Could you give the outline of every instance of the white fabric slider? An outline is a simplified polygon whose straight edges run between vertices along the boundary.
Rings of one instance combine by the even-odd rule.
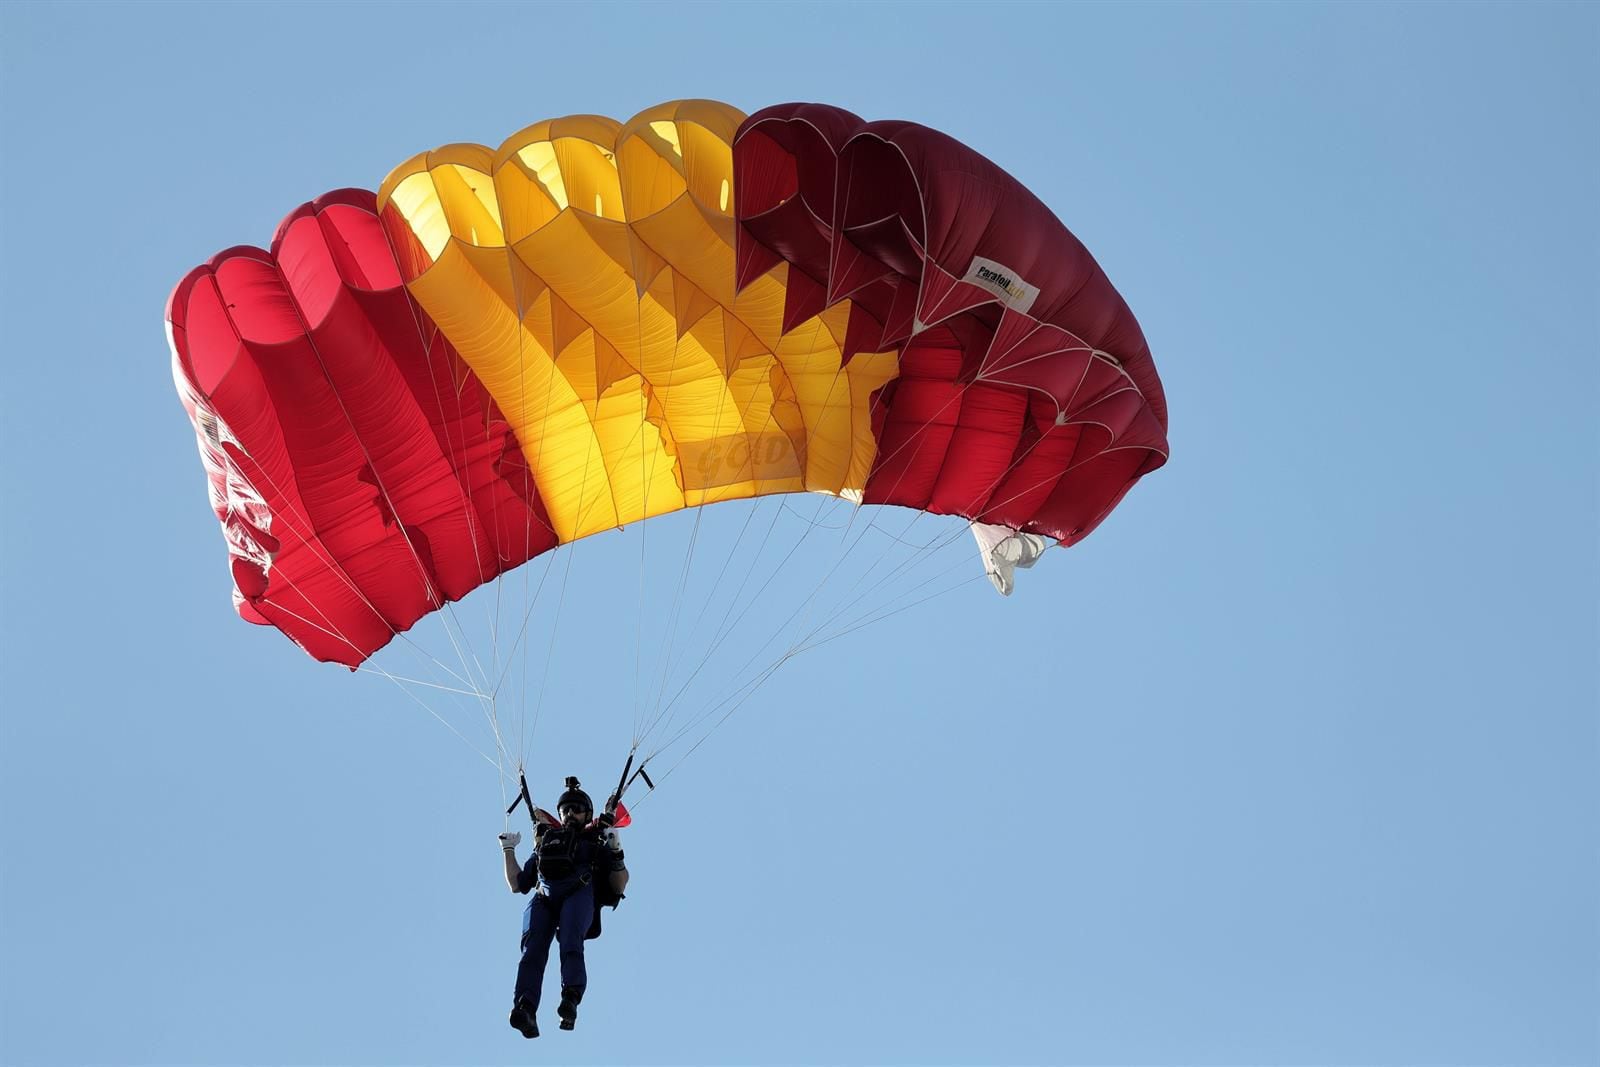
[[[1048,539],[1040,535],[1019,532],[1005,526],[973,523],[971,529],[979,547],[981,560],[987,575],[998,592],[1008,597],[1014,589],[1014,570],[1030,568],[1050,545]]]

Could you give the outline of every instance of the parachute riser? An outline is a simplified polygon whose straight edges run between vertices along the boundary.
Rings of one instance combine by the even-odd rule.
[[[508,816],[512,814],[518,806],[525,806],[535,831],[541,826],[540,816],[542,812],[533,804],[524,771],[519,770],[519,782],[520,788],[518,796],[506,810]]]
[[[607,800],[605,810],[608,815],[615,815],[616,808],[626,790],[634,780],[642,778],[653,792],[655,786],[645,771],[648,759],[642,761],[636,771],[633,767],[635,752],[630,751],[616,789]]]

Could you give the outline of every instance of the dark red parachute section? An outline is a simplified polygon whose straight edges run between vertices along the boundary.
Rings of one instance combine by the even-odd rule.
[[[987,159],[947,136],[911,122],[868,122],[836,107],[788,103],[757,112],[741,126],[734,143],[737,284],[743,286],[783,261],[789,265],[785,330],[844,298],[853,302],[845,354],[900,348],[900,376],[883,388],[873,412],[879,454],[865,492],[865,503],[896,504],[1027,530],[1073,544],[1095,528],[1139,478],[1166,462],[1166,402],[1147,345],[1135,318],[1088,251],[1034,195]]]
[[[276,625],[316,658],[354,665],[428,613],[555,543],[521,452],[484,390],[405,291],[370,192],[344,189],[302,206],[281,223],[269,251],[241,245],[221,253],[180,281],[168,303],[175,382],[198,435],[212,503],[230,546],[237,609],[248,620]]]

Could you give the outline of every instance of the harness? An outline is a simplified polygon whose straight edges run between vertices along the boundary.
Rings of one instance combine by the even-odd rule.
[[[599,850],[599,838],[586,827],[559,826],[545,829],[537,838],[535,849],[538,859],[538,869],[543,880],[550,883],[576,878],[580,884],[588,884],[592,881]]]

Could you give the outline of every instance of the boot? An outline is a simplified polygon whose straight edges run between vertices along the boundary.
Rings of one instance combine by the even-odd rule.
[[[517,1000],[509,1016],[509,1024],[520,1032],[525,1038],[532,1039],[540,1036],[534,1014],[528,1007],[524,1001]]]
[[[568,1031],[574,1030],[577,1013],[577,1008],[582,998],[584,991],[583,987],[562,986],[561,999],[557,1009],[557,1014],[560,1019],[559,1028]]]

